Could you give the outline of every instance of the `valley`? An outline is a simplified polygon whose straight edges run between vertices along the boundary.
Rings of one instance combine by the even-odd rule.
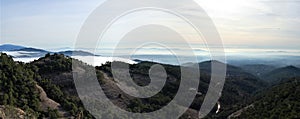
[[[93,67],[92,65],[88,65],[80,61],[61,54],[47,54],[39,59],[29,63],[15,62],[12,57],[2,53],[1,56],[1,100],[0,104],[15,108],[19,108],[23,110],[27,113],[36,117],[60,117],[67,118],[71,117],[76,118],[82,117],[89,118],[98,118],[90,114],[84,107],[77,94],[72,73],[72,61],[76,61],[86,67]],[[227,118],[248,117],[247,114],[255,113],[253,108],[258,108],[261,110],[268,110],[258,106],[262,99],[257,97],[261,96],[274,95],[269,91],[284,90],[288,91],[284,93],[292,93],[295,97],[299,91],[297,88],[288,88],[294,90],[287,90],[282,85],[287,85],[298,86],[299,76],[294,74],[299,74],[297,68],[291,66],[274,68],[264,75],[256,75],[252,72],[248,73],[249,68],[239,67],[227,64],[227,70],[224,88],[220,99],[211,112],[205,118]],[[133,97],[125,93],[116,85],[113,77],[111,71],[110,63],[108,62],[100,66],[96,66],[95,69],[99,83],[107,96],[115,105],[125,110],[135,112],[150,112],[159,109],[167,104],[173,99],[180,84],[180,67],[171,65],[161,64],[168,73],[166,83],[164,87],[159,93],[152,97],[143,99]],[[198,93],[186,113],[181,116],[182,119],[187,118],[198,118],[197,110],[199,110],[207,91],[210,78],[211,63],[216,61],[205,61],[194,65],[199,65],[200,71],[200,81],[198,89]],[[131,76],[138,85],[146,85],[150,80],[147,74],[147,70],[153,65],[159,63],[144,61],[134,64],[129,64]],[[29,89],[44,93],[32,95],[37,97],[24,97],[28,92],[23,92],[17,89],[7,90],[7,86],[13,86],[22,84],[25,80],[29,80],[34,84],[24,84]],[[21,73],[15,72],[13,77],[8,71],[9,67],[15,67],[14,64],[23,70],[30,73],[29,78],[24,77]],[[293,102],[289,105],[294,108],[282,107],[286,110],[297,108],[293,103],[298,104],[297,97],[287,99]],[[300,117],[297,113],[292,112],[290,113],[280,113],[284,115],[291,115],[294,117]],[[277,113],[272,110],[266,115],[258,115],[267,117]],[[114,117],[114,113],[103,113],[102,116]],[[273,83],[269,83],[274,80],[267,81],[268,77],[275,77],[277,81]],[[26,98],[37,101],[35,103],[25,103]],[[19,81],[10,82],[11,78],[17,76]],[[282,72],[279,77],[273,72]],[[23,104],[29,105],[25,108]],[[19,95],[14,95],[15,91]],[[278,87],[274,89],[271,87]],[[285,98],[279,98],[280,100]],[[14,100],[13,102],[8,100]]]

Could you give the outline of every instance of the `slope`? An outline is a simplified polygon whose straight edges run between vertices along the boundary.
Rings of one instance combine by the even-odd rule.
[[[284,67],[275,69],[264,75],[263,79],[268,82],[272,84],[275,84],[281,81],[282,80],[289,79],[295,77],[299,77],[300,75],[300,68],[298,68],[294,66],[288,66]]]
[[[43,96],[43,89],[39,87],[35,80],[40,79],[39,75],[34,72],[29,66],[20,62],[14,62],[12,58],[5,54],[1,53],[0,60],[0,89],[1,87],[0,94],[0,105],[6,105],[13,108],[19,108],[30,114],[34,117],[53,117],[51,118],[57,117],[64,116],[63,110],[60,109],[59,104],[53,101],[50,103],[48,103],[51,99]],[[58,109],[61,111],[61,115],[59,114]],[[53,103],[57,106],[52,106]]]
[[[275,85],[269,89],[268,89],[257,95],[255,99],[252,103],[253,106],[250,107],[245,110],[239,115],[236,117],[241,118],[300,118],[300,112],[299,114],[300,106],[300,101],[299,103],[300,95],[300,79],[298,76],[297,78],[293,78],[291,79],[285,80],[279,84]]]

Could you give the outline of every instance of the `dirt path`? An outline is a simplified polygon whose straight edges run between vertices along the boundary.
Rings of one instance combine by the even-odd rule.
[[[250,104],[252,105],[249,105],[233,113],[229,115],[227,119],[229,119],[240,116],[243,111],[246,110],[251,107],[254,107],[254,104]]]

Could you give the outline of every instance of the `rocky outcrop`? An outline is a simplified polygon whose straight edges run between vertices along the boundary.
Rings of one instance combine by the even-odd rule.
[[[6,106],[0,105],[0,118],[3,119],[25,119],[29,118],[31,119],[35,119],[37,118],[33,116],[33,115],[25,113],[22,109],[14,107],[8,106]]]
[[[70,115],[64,110],[62,108],[60,104],[49,98],[48,97],[46,93],[43,88],[38,85],[36,85],[36,87],[38,90],[40,94],[41,105],[40,105],[42,110],[46,112],[48,111],[48,109],[56,110],[54,109],[58,110],[58,111],[60,115],[60,116],[65,117]]]

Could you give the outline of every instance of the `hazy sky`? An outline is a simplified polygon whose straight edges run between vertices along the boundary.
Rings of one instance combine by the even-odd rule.
[[[225,46],[230,47],[265,48],[284,49],[300,49],[300,0],[196,0],[204,9],[213,20],[223,40]],[[1,0],[1,19],[0,44],[4,44],[8,43],[43,48],[49,48],[72,47],[75,41],[81,26],[90,13],[99,5],[104,1],[98,0]]]

